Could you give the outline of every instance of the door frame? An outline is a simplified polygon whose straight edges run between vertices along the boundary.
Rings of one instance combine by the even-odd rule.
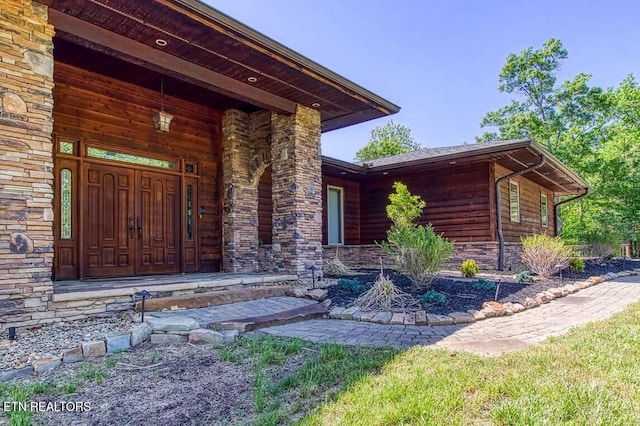
[[[177,219],[179,223],[180,259],[179,273],[198,272],[200,269],[201,233],[199,220],[201,216],[199,195],[201,191],[200,167],[197,159],[187,158],[170,158],[166,156],[147,153],[106,143],[54,135],[54,193],[53,197],[54,213],[54,262],[52,266],[52,275],[54,280],[74,279],[85,279],[84,263],[83,259],[85,246],[83,242],[84,220],[81,206],[86,202],[82,179],[85,163],[99,164],[130,169],[136,171],[147,171],[175,176],[179,176],[179,214]],[[66,240],[61,239],[61,198],[60,175],[62,169],[70,169],[72,173],[72,204],[71,209],[73,238]],[[170,162],[176,165],[171,169],[91,157],[88,154],[88,148],[95,148],[121,154]],[[188,208],[191,212],[191,239],[187,241],[187,225],[186,220]],[[60,248],[65,248],[66,259],[71,264],[61,265]],[[192,199],[188,206],[186,198],[188,184],[192,190]]]

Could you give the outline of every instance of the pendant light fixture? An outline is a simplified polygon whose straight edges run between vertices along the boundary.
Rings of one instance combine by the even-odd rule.
[[[164,97],[163,82],[163,78],[161,75],[161,109],[153,115],[154,126],[156,130],[161,133],[165,133],[169,132],[170,123],[174,116],[164,111]]]

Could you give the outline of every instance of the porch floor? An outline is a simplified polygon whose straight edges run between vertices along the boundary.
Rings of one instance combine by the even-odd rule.
[[[121,296],[132,295],[143,290],[159,292],[166,291],[185,291],[201,289],[220,289],[220,288],[267,284],[290,283],[297,280],[297,275],[279,274],[245,273],[194,273],[192,274],[181,274],[121,277],[78,280],[54,281],[54,290],[53,301],[65,301],[86,299],[98,295],[102,297],[109,296]]]

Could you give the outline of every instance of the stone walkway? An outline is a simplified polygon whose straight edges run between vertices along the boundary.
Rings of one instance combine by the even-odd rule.
[[[146,313],[144,317],[152,317],[161,318],[175,316],[185,316],[196,320],[203,328],[213,322],[226,321],[251,317],[275,314],[282,311],[298,308],[317,303],[316,301],[291,297],[286,297],[273,297],[265,299],[240,302],[224,305],[213,306],[202,308],[171,311],[153,312]]]
[[[458,350],[466,350],[485,355],[495,355],[507,351],[520,349],[543,340],[550,336],[561,335],[573,327],[608,318],[614,313],[624,310],[628,305],[640,299],[640,276],[631,276],[599,284],[535,308],[511,316],[492,318],[474,323],[445,326],[419,326],[387,325],[353,321],[320,319],[262,329],[261,332],[281,336],[297,337],[314,342],[332,342],[349,345],[391,346],[401,348],[405,348],[417,345],[428,345]]]

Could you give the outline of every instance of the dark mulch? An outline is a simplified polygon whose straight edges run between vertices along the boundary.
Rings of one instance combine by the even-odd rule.
[[[542,292],[548,289],[584,279],[594,275],[602,275],[608,272],[617,272],[630,269],[640,268],[640,260],[632,261],[612,260],[600,266],[588,261],[584,272],[577,274],[563,273],[562,282],[559,276],[550,280],[536,281],[532,283],[519,283],[514,281],[512,276],[501,276],[500,284],[497,301],[501,303],[511,302],[516,303],[522,303],[528,297],[534,298],[537,293]],[[458,277],[441,277],[432,282],[431,289],[446,295],[446,303],[442,305],[421,305],[429,313],[446,315],[451,312],[458,311],[464,312],[471,309],[479,310],[484,302],[494,300],[496,291],[486,291],[474,289],[472,285],[473,279],[462,279]],[[334,306],[351,306],[359,295],[371,287],[379,275],[380,270],[366,269],[357,271],[351,275],[327,275],[328,278],[356,279],[365,286],[363,291],[347,291],[335,285],[329,286],[329,296]],[[391,270],[385,270],[385,274],[403,291],[417,297],[425,293],[425,289],[416,288],[410,280],[403,275]]]

